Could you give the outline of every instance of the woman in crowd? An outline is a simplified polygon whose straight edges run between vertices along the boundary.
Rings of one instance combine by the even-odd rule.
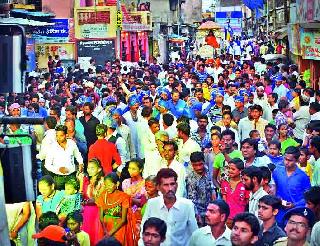
[[[91,245],[95,245],[103,236],[103,232],[99,217],[99,210],[95,202],[98,196],[100,195],[104,188],[104,181],[103,176],[104,176],[100,161],[97,159],[91,159],[88,163],[87,172],[89,177],[80,174],[78,177],[80,180],[80,191],[82,191],[83,197],[83,202],[82,206],[83,212],[83,221],[82,230],[89,234],[90,240]]]
[[[22,203],[6,204],[6,210],[8,223],[9,235],[11,241],[17,246],[33,246],[35,243],[34,239],[32,239],[32,236],[35,232],[35,212],[33,206],[31,202],[20,202]]]
[[[298,143],[292,138],[288,136],[288,124],[286,123],[281,123],[278,127],[278,138],[281,144],[281,152],[283,155],[287,147],[293,146],[295,147],[299,146],[299,143]]]
[[[138,233],[140,226],[142,217],[141,213],[141,209],[145,203],[146,201],[145,197],[146,195],[145,185],[145,181],[142,177],[143,167],[143,161],[139,159],[134,159],[129,162],[128,171],[130,175],[130,178],[124,180],[122,184],[122,190],[131,197],[132,211],[132,217],[136,235],[135,238],[139,238],[139,233]]]
[[[55,189],[55,183],[53,179],[50,175],[45,175],[39,180],[38,185],[39,191],[41,195],[38,196],[36,202],[36,213],[38,220],[42,213],[45,213],[49,211],[55,212],[57,215],[59,211],[59,207],[64,196],[64,191],[60,191]]]
[[[112,172],[105,177],[104,180],[105,189],[96,202],[100,210],[100,219],[103,225],[104,234],[109,237],[114,237],[122,243],[122,245],[129,246],[135,246],[133,236],[134,234],[132,230],[133,226],[134,226],[131,221],[131,212],[129,208],[131,207],[130,196],[123,192],[118,190],[119,184],[119,178],[116,173]]]

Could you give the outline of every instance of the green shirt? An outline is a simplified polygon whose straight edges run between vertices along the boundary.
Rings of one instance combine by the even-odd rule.
[[[218,153],[220,154],[216,155],[213,166],[214,166],[214,169],[219,169],[220,171],[220,177],[223,179],[227,179],[228,175],[227,169],[226,168],[228,165],[228,163],[226,163],[224,155],[222,153]],[[243,160],[242,152],[238,150],[233,150],[229,155],[230,159],[239,158]]]
[[[27,137],[27,136],[22,137],[16,136],[18,137],[11,137],[9,138],[10,144],[24,144],[22,145],[28,144],[32,144],[32,139],[31,137]],[[12,133],[15,134],[28,134],[28,133],[24,131],[20,128],[18,129],[14,132]]]
[[[299,142],[298,144],[293,138],[288,138],[282,142],[281,143],[281,152],[283,156],[285,152],[285,151],[288,147],[292,146],[296,147],[299,146]]]
[[[214,168],[216,169],[220,169],[224,167],[225,165],[225,158],[223,154],[221,153],[220,153],[215,156],[214,164]],[[236,150],[232,151],[229,155],[230,159],[239,158],[243,160],[242,152],[238,150]]]
[[[318,158],[314,164],[312,178],[311,182],[311,186],[320,186],[320,158]]]

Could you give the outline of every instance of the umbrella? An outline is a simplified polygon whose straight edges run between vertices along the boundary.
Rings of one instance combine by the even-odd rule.
[[[219,24],[212,21],[208,21],[206,22],[201,24],[198,28],[198,30],[208,30],[217,29],[221,29],[221,26]]]

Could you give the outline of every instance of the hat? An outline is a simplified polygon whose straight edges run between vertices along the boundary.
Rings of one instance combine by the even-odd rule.
[[[244,97],[242,96],[236,96],[234,101],[237,102],[245,103],[244,102]]]
[[[128,100],[128,105],[130,106],[134,106],[135,104],[139,104],[139,99],[137,95],[135,94],[134,94],[130,96]]]
[[[45,99],[44,98],[40,98],[39,101],[39,103],[45,103]]]
[[[168,102],[164,100],[159,100],[158,104],[159,106],[164,108],[167,109],[169,108]]]
[[[283,80],[283,76],[281,74],[277,76],[273,79],[276,81],[280,81],[281,80],[282,81]]]
[[[119,108],[117,108],[111,112],[113,116],[114,115],[120,115],[121,117],[122,113],[122,110]]]
[[[308,221],[309,228],[310,227],[312,227],[315,221],[315,216],[313,212],[309,208],[305,207],[296,207],[291,209],[286,212],[283,219],[285,221],[289,220],[292,215],[297,215],[303,217],[305,217]]]
[[[10,111],[14,109],[20,109],[20,105],[18,103],[15,103],[11,104],[11,106],[9,108]]]
[[[85,83],[85,87],[88,87],[93,89],[94,87],[94,83],[90,81],[89,81]]]
[[[108,118],[106,121],[106,124],[108,128],[116,129],[118,126],[117,122],[113,119],[112,118]]]
[[[49,225],[40,232],[31,236],[35,239],[44,238],[48,239],[52,241],[59,242],[64,242],[66,241],[62,238],[66,235],[64,228],[56,225]]]
[[[202,103],[200,102],[196,102],[191,106],[192,110],[202,111]]]

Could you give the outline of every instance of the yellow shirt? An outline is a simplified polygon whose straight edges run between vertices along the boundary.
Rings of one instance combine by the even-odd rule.
[[[312,178],[312,175],[313,171],[312,166],[308,161],[306,167],[301,167],[299,162],[298,164],[299,168],[305,172],[310,179],[311,182]]]

